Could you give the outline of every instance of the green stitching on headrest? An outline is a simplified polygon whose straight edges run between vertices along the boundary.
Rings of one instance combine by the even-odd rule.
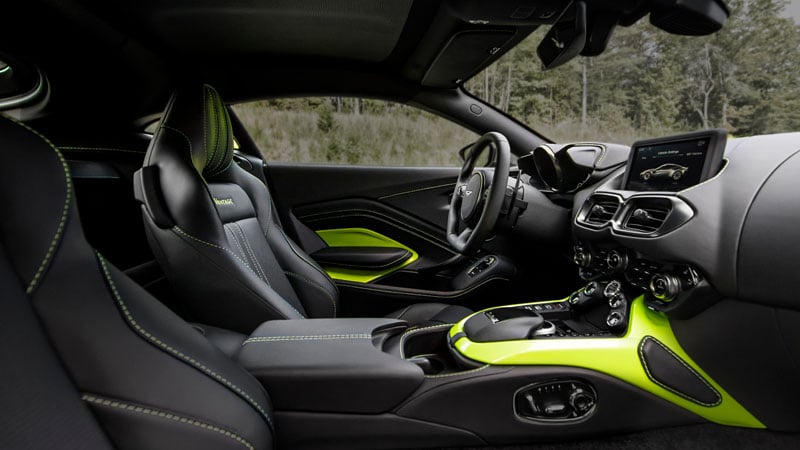
[[[216,175],[228,168],[232,159],[232,138],[230,118],[219,95],[212,86],[203,85],[204,104],[205,134],[204,138],[206,161],[203,173],[210,176]]]

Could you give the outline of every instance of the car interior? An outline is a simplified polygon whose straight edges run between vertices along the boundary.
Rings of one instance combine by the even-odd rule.
[[[714,128],[667,136],[643,136],[631,145],[603,142],[553,142],[504,111],[466,91],[464,84],[538,30],[548,31],[536,52],[545,70],[604,52],[614,30],[647,20],[665,34],[702,37],[723,29],[731,11],[721,0],[391,0],[303,0],[159,1],[27,0],[0,6],[0,168],[0,306],[0,448],[253,449],[550,448],[798,448],[800,437],[800,312],[794,282],[800,257],[800,197],[796,196],[800,159],[800,133],[736,137]],[[268,160],[237,106],[255,101],[320,97],[386,100],[432,114],[476,136],[451,150],[461,167],[298,163]]]

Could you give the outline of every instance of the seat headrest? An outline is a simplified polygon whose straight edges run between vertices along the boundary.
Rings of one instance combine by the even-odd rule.
[[[225,171],[231,165],[233,153],[233,136],[231,122],[226,108],[220,96],[214,88],[205,84],[179,88],[173,94],[162,118],[160,128],[166,128],[183,135],[189,143],[193,165],[204,178],[212,177]],[[155,145],[158,138],[158,134],[151,145]]]

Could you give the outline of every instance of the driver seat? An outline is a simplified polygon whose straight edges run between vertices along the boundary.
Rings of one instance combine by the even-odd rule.
[[[232,126],[226,107],[217,92],[207,84],[180,88],[171,97],[149,147],[143,167],[135,176],[136,197],[141,203],[149,243],[173,287],[199,322],[248,333],[267,319],[335,318],[339,314],[339,292],[334,282],[283,230],[269,192],[264,183],[232,162]],[[413,325],[455,323],[473,312],[465,307],[440,303],[413,304],[388,316],[406,321]]]

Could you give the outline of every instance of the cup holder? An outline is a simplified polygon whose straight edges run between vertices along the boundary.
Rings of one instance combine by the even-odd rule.
[[[456,360],[449,349],[448,340],[449,326],[440,326],[442,327],[424,328],[412,330],[403,334],[400,341],[401,356],[408,361],[418,365],[426,375],[439,375],[445,373],[452,373],[465,370],[465,367]]]
[[[435,354],[427,354],[425,355],[418,355],[408,358],[407,361],[414,363],[422,369],[425,375],[433,375],[442,373],[447,366],[447,362],[439,355]]]

